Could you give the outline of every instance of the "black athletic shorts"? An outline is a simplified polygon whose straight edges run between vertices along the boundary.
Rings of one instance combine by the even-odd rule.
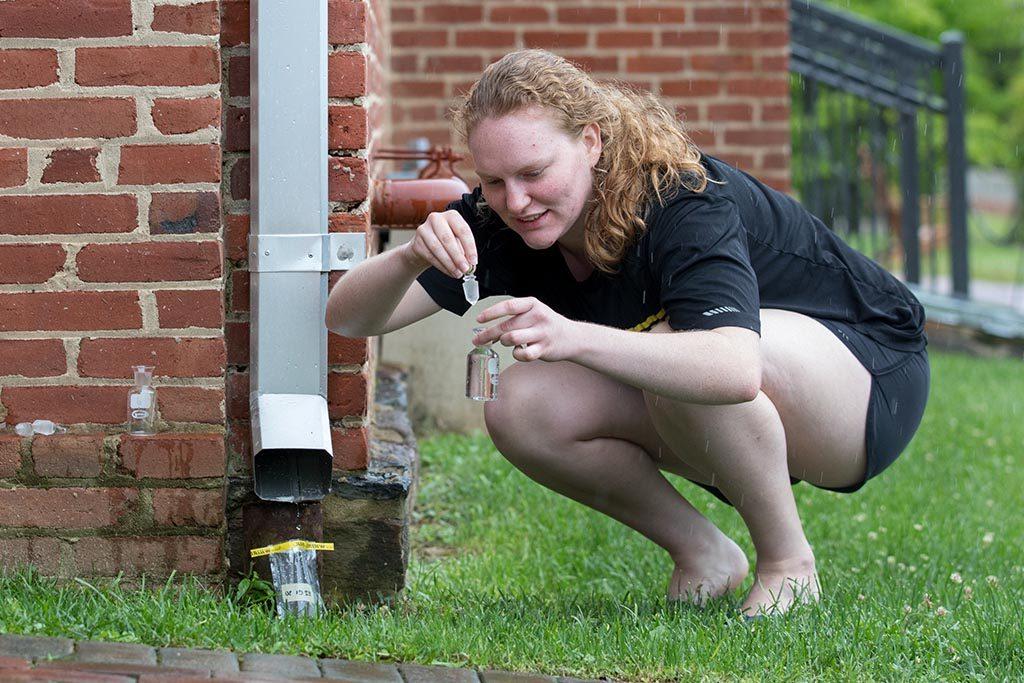
[[[857,490],[892,464],[910,442],[920,424],[926,405],[930,383],[930,368],[926,349],[916,352],[897,351],[883,345],[843,322],[816,318],[845,344],[872,376],[866,423],[867,464],[865,478],[852,486],[839,488],[819,487],[841,492],[852,492]],[[716,487],[694,482],[726,503],[731,505],[722,492]],[[802,480],[791,477],[791,481],[794,485]]]

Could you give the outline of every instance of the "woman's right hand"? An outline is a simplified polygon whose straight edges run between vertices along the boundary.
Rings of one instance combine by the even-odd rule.
[[[468,272],[477,264],[477,257],[475,240],[468,224],[457,210],[430,213],[427,218],[417,229],[413,237],[407,244],[407,248],[414,260],[427,266],[433,266],[452,277],[460,278]]]

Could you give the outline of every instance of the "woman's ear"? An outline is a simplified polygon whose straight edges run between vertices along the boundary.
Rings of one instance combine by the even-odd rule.
[[[599,126],[594,122],[586,124],[582,132],[582,139],[586,148],[587,152],[588,161],[591,168],[595,167],[601,155],[603,145]]]

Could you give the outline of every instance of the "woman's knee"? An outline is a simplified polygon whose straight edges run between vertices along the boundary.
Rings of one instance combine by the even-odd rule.
[[[499,376],[496,400],[485,403],[484,410],[485,423],[492,440],[504,454],[514,446],[538,439],[552,439],[555,425],[552,417],[556,411],[547,403],[556,397],[546,386],[549,381],[540,370],[539,363],[516,363],[503,370]]]
[[[663,432],[662,426],[668,424],[690,432],[699,429],[704,422],[712,419],[716,408],[720,410],[722,406],[693,404],[665,397],[652,392],[644,391],[643,396],[646,408],[652,422],[659,432]]]

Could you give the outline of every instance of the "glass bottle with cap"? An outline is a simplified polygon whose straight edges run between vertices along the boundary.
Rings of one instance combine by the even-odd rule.
[[[155,435],[156,413],[156,391],[152,384],[154,366],[139,365],[141,366],[133,366],[135,385],[128,396],[128,430],[130,434],[139,435]]]
[[[483,402],[497,399],[497,387],[499,371],[499,358],[496,352],[488,345],[475,346],[467,356],[466,397]],[[485,327],[477,327],[472,330],[475,336],[484,331]]]

